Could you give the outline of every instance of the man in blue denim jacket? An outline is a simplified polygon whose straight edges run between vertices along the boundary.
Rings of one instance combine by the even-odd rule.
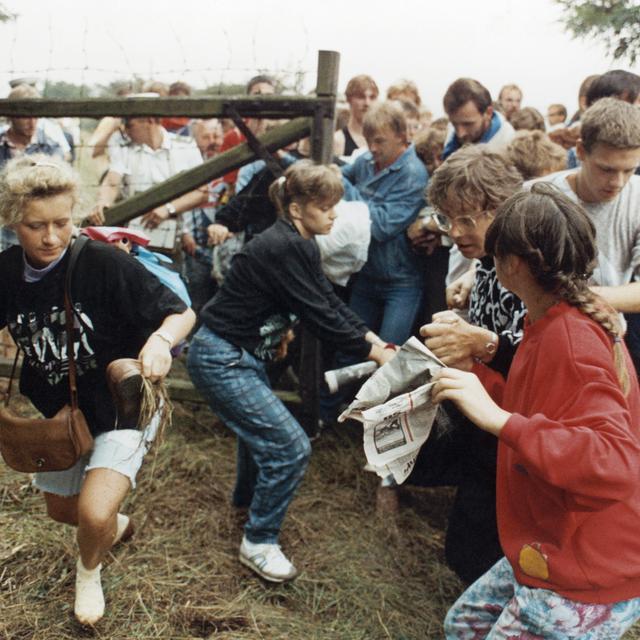
[[[345,199],[363,201],[368,205],[371,219],[371,241],[367,263],[357,276],[352,290],[350,306],[363,321],[385,341],[401,344],[409,337],[421,302],[423,287],[423,276],[420,266],[420,258],[412,250],[405,231],[425,204],[424,193],[428,179],[427,169],[416,154],[413,145],[408,144],[406,121],[401,107],[393,102],[384,102],[369,109],[362,128],[370,150],[342,169],[345,188]]]

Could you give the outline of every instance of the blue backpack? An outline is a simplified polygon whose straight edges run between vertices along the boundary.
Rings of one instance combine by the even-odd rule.
[[[178,296],[186,305],[191,306],[191,300],[184,282],[178,273],[170,269],[166,264],[172,264],[172,260],[168,257],[162,254],[153,252],[139,245],[135,245],[131,253],[145,268],[156,276],[161,282]]]

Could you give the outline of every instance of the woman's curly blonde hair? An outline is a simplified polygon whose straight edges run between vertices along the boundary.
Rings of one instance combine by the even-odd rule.
[[[72,196],[74,207],[77,202],[77,178],[70,166],[62,160],[41,154],[35,154],[13,159],[8,162],[0,174],[0,222],[4,225],[10,225],[20,222],[24,214],[26,205],[32,200],[51,197],[61,194],[68,194]]]

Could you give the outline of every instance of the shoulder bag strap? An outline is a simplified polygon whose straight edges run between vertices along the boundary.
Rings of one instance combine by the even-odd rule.
[[[69,383],[71,406],[74,411],[78,408],[78,399],[77,384],[76,365],[74,355],[73,324],[74,313],[73,311],[71,293],[71,284],[72,274],[77,261],[78,256],[89,239],[86,235],[80,234],[71,245],[69,261],[66,274],[64,292],[65,320],[67,340],[67,354],[69,365]]]
[[[4,399],[4,406],[7,407],[9,406],[10,397],[11,395],[12,385],[16,370],[18,361],[20,354],[20,348],[16,346],[16,353],[13,364],[11,373],[8,384],[6,393]]]

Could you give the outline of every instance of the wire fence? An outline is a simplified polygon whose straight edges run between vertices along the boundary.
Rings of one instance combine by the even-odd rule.
[[[129,84],[133,92],[142,92],[153,82],[161,82],[165,84],[180,80],[191,85],[193,95],[235,95],[244,94],[247,80],[257,75],[266,75],[274,80],[280,92],[286,94],[300,94],[306,78],[315,76],[315,70],[277,68],[224,66],[176,67],[155,70],[151,76],[140,71],[133,71],[133,66],[126,69],[81,66],[54,67],[48,66],[39,68],[14,66],[11,59],[3,70],[0,66],[0,87],[3,77],[7,79],[7,93],[10,89],[9,82],[21,78],[38,89],[45,98],[78,99],[89,97],[114,97],[116,88],[123,84]],[[72,163],[79,177],[80,193],[79,215],[88,212],[96,202],[101,181],[109,167],[108,151],[94,158],[94,149],[105,146],[90,144],[90,138],[99,120],[90,118],[73,118],[62,124],[70,125],[74,131],[74,159]],[[129,192],[133,193],[149,188],[150,184],[136,184],[129,181],[127,185]],[[87,77],[96,78],[103,75],[104,82],[85,83]],[[55,79],[71,75],[78,78],[78,83]],[[8,118],[0,118],[0,130],[9,126]],[[193,78],[200,78],[200,84],[188,80]],[[225,78],[238,80],[227,82]]]
[[[26,30],[28,25],[34,25],[34,16],[25,11],[25,15],[2,25],[5,38],[0,47],[0,83],[19,77],[36,77],[41,84],[63,82],[81,87],[83,97],[104,93],[114,81],[128,81],[137,86],[152,81],[171,83],[179,80],[191,84],[196,91],[229,85],[242,86],[252,75],[267,74],[275,78],[283,89],[302,94],[308,80],[315,78],[314,55],[309,46],[309,35],[304,20],[296,26],[297,38],[288,37],[291,47],[284,63],[265,49],[260,39],[264,32],[271,39],[273,33],[268,23],[256,21],[251,27],[247,21],[241,40],[229,31],[221,20],[207,36],[212,44],[204,56],[202,49],[194,46],[194,35],[203,25],[194,25],[188,30],[178,21],[157,20],[153,27],[155,39],[150,41],[144,31],[149,25],[141,25],[132,39],[127,20],[113,22],[106,14],[102,23],[93,16],[78,14],[67,41],[58,15],[44,7],[39,23],[37,64],[28,65],[24,61],[33,57],[32,43],[34,34]],[[144,47],[144,42],[153,42],[154,55],[150,55]],[[202,60],[216,60],[216,64],[202,64]],[[114,64],[103,64],[106,58]],[[157,42],[167,43],[158,48]]]

